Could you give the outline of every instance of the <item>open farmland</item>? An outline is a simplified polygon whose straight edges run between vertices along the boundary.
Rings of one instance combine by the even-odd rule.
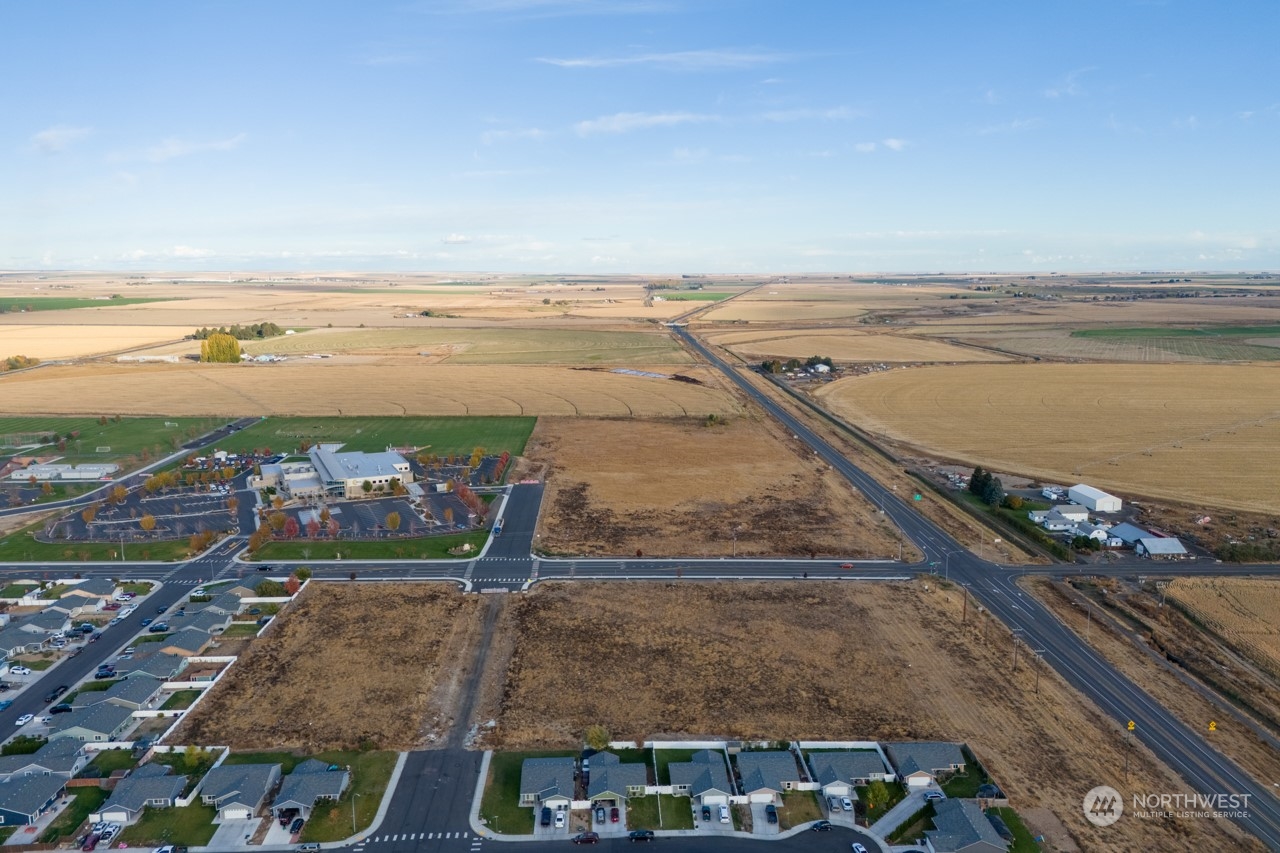
[[[1005,361],[1005,356],[978,349],[961,347],[935,340],[885,334],[869,334],[841,329],[801,329],[803,330],[741,331],[705,334],[706,340],[752,360],[767,357],[803,359],[815,355],[827,356],[839,362],[922,362]]]
[[[304,418],[272,417],[251,426],[221,442],[220,446],[230,449],[269,447],[279,451],[298,447],[303,440],[313,443],[341,442],[345,451],[381,452],[388,447],[416,447],[439,454],[471,453],[476,447],[484,447],[491,455],[507,450],[516,456],[522,452],[535,423],[533,417],[402,417]]]
[[[1168,585],[1167,594],[1193,616],[1197,622],[1216,633],[1254,662],[1276,676],[1280,676],[1280,595],[1280,582],[1268,579],[1240,578],[1177,578]]]
[[[1082,480],[1113,491],[1248,510],[1280,511],[1280,497],[1274,487],[1280,464],[1273,451],[1280,439],[1280,369],[1264,365],[1091,365],[1021,364],[929,367],[844,379],[819,388],[814,394],[839,415],[869,431],[932,455],[1057,482]]]
[[[445,730],[455,712],[456,688],[466,669],[459,663],[471,660],[481,627],[479,597],[463,597],[451,584],[310,584],[291,608],[275,620],[265,636],[251,643],[247,652],[182,725],[172,742],[228,745],[233,749],[408,749],[421,746]]]
[[[0,323],[0,358],[18,354],[43,360],[73,358],[127,350],[178,341],[194,331],[191,327],[146,326],[95,324],[37,325]]]
[[[5,410],[15,413],[69,414],[100,410],[128,414],[220,415],[226,417],[266,415],[325,416],[362,415],[613,415],[653,417],[738,413],[741,408],[714,371],[695,367],[678,371],[705,384],[615,373],[604,370],[525,365],[498,366],[345,364],[301,360],[269,365],[233,365],[105,364],[50,367],[0,378]],[[671,368],[656,367],[658,373],[672,373]]]
[[[695,418],[654,420],[616,419],[540,418],[525,453],[526,461],[547,472],[547,488],[539,529],[539,546],[547,552],[565,554],[679,556],[779,555],[808,557],[811,553],[849,557],[897,557],[899,532],[822,463],[802,452],[772,420],[741,416],[711,425]]]
[[[619,740],[682,735],[776,740],[798,738],[952,739],[966,741],[1023,814],[1052,813],[1031,825],[1041,833],[1063,826],[1081,848],[1131,852],[1159,849],[1248,849],[1249,842],[1224,820],[1125,820],[1102,831],[1087,823],[1079,807],[1085,793],[1096,784],[1112,784],[1123,790],[1181,790],[1180,783],[1140,747],[1133,751],[1129,783],[1123,782],[1124,743],[1117,726],[1047,671],[1041,673],[1039,697],[1033,691],[1035,675],[1027,665],[1011,673],[1009,631],[992,624],[987,642],[972,608],[968,625],[960,627],[960,595],[923,583],[804,582],[731,584],[675,582],[663,585],[630,583],[544,585],[508,602],[499,623],[499,641],[491,653],[490,703],[477,719],[496,718],[492,745],[507,750],[578,747],[587,726],[601,723]]]
[[[442,360],[456,364],[686,364],[691,360],[671,335],[661,332],[643,332],[510,328],[478,328],[456,329],[436,328],[333,330],[321,329],[295,335],[245,343],[244,348],[249,354],[294,354],[319,352],[384,351],[391,350],[426,351]]]

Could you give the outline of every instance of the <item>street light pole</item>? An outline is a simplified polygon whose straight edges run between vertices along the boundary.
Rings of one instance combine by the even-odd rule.
[[[360,794],[353,792],[352,797],[352,833],[355,834],[357,830],[356,825],[356,811],[355,809],[356,799]]]

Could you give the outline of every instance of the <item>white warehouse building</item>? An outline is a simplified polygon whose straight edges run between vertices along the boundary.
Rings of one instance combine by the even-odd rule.
[[[1117,512],[1121,509],[1122,503],[1121,499],[1086,484],[1078,484],[1068,489],[1068,499],[1075,503],[1079,504],[1094,512]]]

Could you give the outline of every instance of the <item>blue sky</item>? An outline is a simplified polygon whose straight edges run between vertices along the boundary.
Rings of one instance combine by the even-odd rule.
[[[1280,3],[1266,2],[885,0],[431,0],[391,2],[49,2],[0,4],[0,268],[492,270],[538,272],[703,272],[1278,269],[1280,261]]]

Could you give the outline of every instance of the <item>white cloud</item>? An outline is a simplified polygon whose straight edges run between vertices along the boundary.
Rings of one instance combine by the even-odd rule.
[[[862,153],[870,153],[875,151],[878,146],[876,142],[862,142],[854,144],[855,151]]]
[[[467,244],[472,242],[472,238],[462,234],[452,233],[441,239],[442,243],[453,245]]]
[[[92,128],[56,125],[33,134],[30,139],[31,144],[43,154],[55,154],[66,150],[74,142],[86,136],[92,132]]]
[[[182,245],[177,245],[169,249],[157,251],[151,251],[143,249],[135,249],[121,255],[119,259],[128,261],[163,260],[188,260],[209,258],[216,254],[211,250],[203,249]]]
[[[536,61],[564,68],[605,68],[644,65],[678,71],[690,71],[750,68],[784,61],[790,58],[787,54],[771,52],[709,49],[671,52],[637,54],[628,56],[603,56],[564,58],[541,57]]]
[[[699,123],[719,120],[717,116],[684,112],[658,113],[646,113],[625,112],[579,122],[574,126],[577,133],[584,136],[596,133],[624,133],[636,130],[657,127],[666,127],[692,123]]]
[[[814,119],[829,120],[845,120],[858,117],[864,114],[843,106],[823,110],[813,109],[799,109],[772,111],[760,114],[760,118],[767,121],[780,123]]]
[[[1023,119],[1014,119],[1010,121],[984,127],[976,131],[981,135],[985,135],[1026,131],[1044,125],[1043,119],[1036,117]]]
[[[1097,66],[1088,66],[1068,72],[1058,83],[1043,90],[1043,95],[1047,98],[1056,99],[1064,97],[1072,97],[1084,94],[1084,89],[1079,85],[1079,80],[1084,74],[1097,70]]]
[[[157,145],[146,150],[146,158],[154,162],[160,162],[195,153],[207,151],[223,151],[232,150],[240,146],[247,138],[247,134],[240,133],[226,139],[207,142],[192,142],[173,137],[167,138]]]
[[[523,129],[485,131],[481,135],[481,142],[486,145],[490,145],[500,142],[523,139],[540,140],[545,138],[550,134],[538,128],[521,128]]]
[[[903,151],[910,143],[906,140],[895,138],[885,138],[881,143],[883,146],[893,151]]]
[[[685,163],[695,163],[705,161],[709,155],[709,150],[705,148],[693,149],[681,147],[674,150],[672,154],[672,160],[676,162]]]

